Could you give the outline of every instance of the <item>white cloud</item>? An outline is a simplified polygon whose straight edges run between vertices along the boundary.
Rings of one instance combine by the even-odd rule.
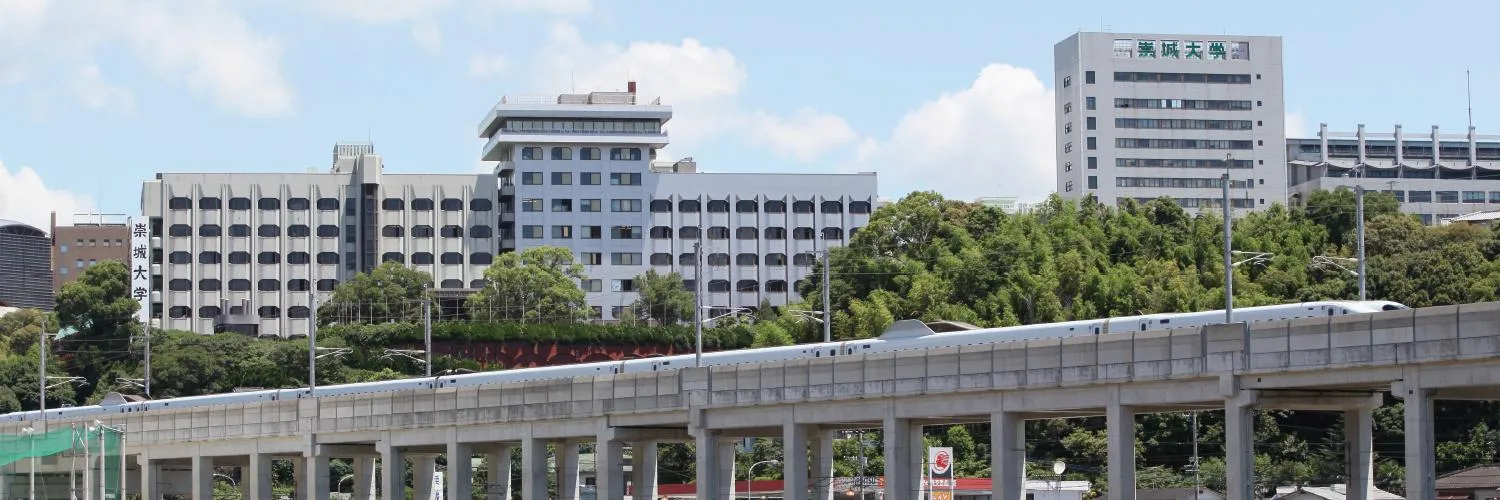
[[[745,110],[737,101],[748,75],[745,66],[727,49],[707,46],[695,39],[687,38],[678,43],[637,41],[624,46],[611,43],[588,43],[571,23],[557,22],[551,29],[548,42],[536,56],[539,84],[549,92],[624,91],[629,80],[638,80],[638,95],[645,100],[660,96],[663,103],[673,106],[674,116],[666,127],[672,135],[672,150],[690,150],[704,138],[733,131],[746,131],[746,137],[770,148],[778,154],[812,162],[828,149],[852,141],[855,133],[842,118],[809,108],[800,110],[787,119],[764,112]]]
[[[883,190],[897,198],[913,190],[936,190],[953,199],[1006,195],[1032,199],[1044,198],[1055,189],[1055,177],[1053,91],[1047,88],[1032,70],[1001,64],[991,64],[983,69],[969,88],[939,97],[920,106],[901,119],[889,138],[883,141],[865,140],[857,148],[857,170],[877,170]]]
[[[73,94],[84,104],[91,108],[100,109],[118,109],[124,111],[133,111],[135,104],[133,95],[128,89],[110,84],[103,77],[99,68],[95,65],[89,64],[79,68],[71,79],[68,85]]]
[[[120,46],[130,49],[137,59],[167,78],[184,80],[189,88],[210,96],[220,108],[245,115],[260,116],[287,114],[292,108],[292,93],[280,69],[281,45],[275,38],[253,31],[238,13],[219,0],[187,2],[141,1],[127,4],[86,2],[79,0],[29,0],[21,3],[0,1],[0,67],[10,66],[0,81],[18,82],[32,80],[51,71],[62,71],[62,80],[77,79],[76,67],[93,65],[95,51]],[[89,105],[96,94],[74,92]]]
[[[1299,109],[1298,111],[1287,111],[1285,117],[1285,137],[1292,138],[1304,138],[1309,137],[1307,124],[1304,115]]]
[[[420,46],[432,53],[436,53],[441,50],[442,40],[442,34],[436,23],[429,20],[421,20],[414,24],[412,30],[412,36]]]
[[[469,71],[472,76],[484,78],[493,76],[503,73],[509,66],[509,60],[504,54],[475,54],[470,58]]]
[[[813,162],[830,150],[847,145],[859,137],[844,119],[835,115],[819,112],[809,108],[802,108],[786,119],[777,118],[762,112],[755,112],[749,118],[748,132],[752,140],[766,146],[781,155],[794,157],[803,162]]]
[[[70,217],[77,213],[84,213],[94,210],[92,203],[84,197],[57,189],[48,189],[38,173],[32,167],[21,167],[13,173],[0,161],[0,218],[20,221],[50,232],[50,213],[55,210],[61,217]]]

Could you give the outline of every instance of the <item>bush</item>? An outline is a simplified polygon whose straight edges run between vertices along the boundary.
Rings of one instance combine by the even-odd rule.
[[[585,323],[569,324],[478,323],[474,322],[438,322],[432,324],[432,337],[435,342],[471,343],[475,342],[640,345],[667,345],[682,348],[692,348],[695,343],[693,328],[682,326],[598,325]],[[419,343],[423,341],[423,328],[421,323],[386,323],[369,325],[352,323],[332,325],[320,328],[319,335],[321,339],[341,339],[351,346],[386,346],[403,343]],[[746,348],[752,344],[755,333],[748,325],[704,329],[704,348],[717,350]]]

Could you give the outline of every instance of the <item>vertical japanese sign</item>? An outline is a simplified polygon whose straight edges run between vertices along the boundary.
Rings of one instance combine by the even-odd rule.
[[[929,485],[933,500],[951,500],[955,486],[956,486],[953,473],[953,453],[951,447],[930,447],[929,452]]]
[[[149,218],[143,217],[136,217],[128,221],[131,233],[131,252],[129,261],[131,276],[131,297],[141,303],[136,317],[144,323],[149,321],[151,308],[150,295],[152,286],[151,282],[150,241]]]

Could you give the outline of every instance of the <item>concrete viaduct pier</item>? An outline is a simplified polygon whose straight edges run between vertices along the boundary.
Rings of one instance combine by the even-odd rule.
[[[1228,500],[1253,499],[1252,409],[1338,410],[1346,418],[1348,499],[1368,500],[1373,483],[1372,414],[1386,391],[1404,400],[1408,500],[1435,500],[1433,401],[1440,399],[1500,399],[1500,303],[1481,303],[1354,315],[906,351],[470,387],[402,391],[108,415],[96,420],[126,429],[132,488],[151,500],[171,493],[211,499],[213,467],[241,467],[246,498],[269,498],[271,459],[291,459],[297,467],[298,498],[328,499],[330,458],[354,459],[354,499],[405,498],[405,474],[375,474],[393,464],[411,464],[414,488],[423,499],[441,455],[446,460],[446,499],[470,499],[471,457],[486,456],[485,497],[506,500],[516,488],[525,500],[551,499],[547,484],[555,478],[558,498],[577,499],[579,445],[592,443],[597,466],[596,491],[600,500],[653,499],[658,443],[695,442],[698,498],[732,499],[734,441],[749,436],[783,439],[782,469],[789,497],[831,499],[832,439],[839,429],[883,430],[886,499],[919,498],[923,426],[979,422],[991,423],[993,487],[996,500],[1024,500],[1025,419],[1103,415],[1108,421],[1108,499],[1135,500],[1135,415],[1192,409],[1225,411]],[[32,422],[0,424],[0,432],[17,433]],[[519,485],[510,481],[512,468],[520,468]],[[632,474],[624,473],[627,448]]]

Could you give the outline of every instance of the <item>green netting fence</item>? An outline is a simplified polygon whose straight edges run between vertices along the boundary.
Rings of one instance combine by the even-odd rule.
[[[0,434],[0,494],[0,500],[19,498],[53,499],[124,500],[123,431],[101,425],[90,426],[69,424],[46,431]]]

